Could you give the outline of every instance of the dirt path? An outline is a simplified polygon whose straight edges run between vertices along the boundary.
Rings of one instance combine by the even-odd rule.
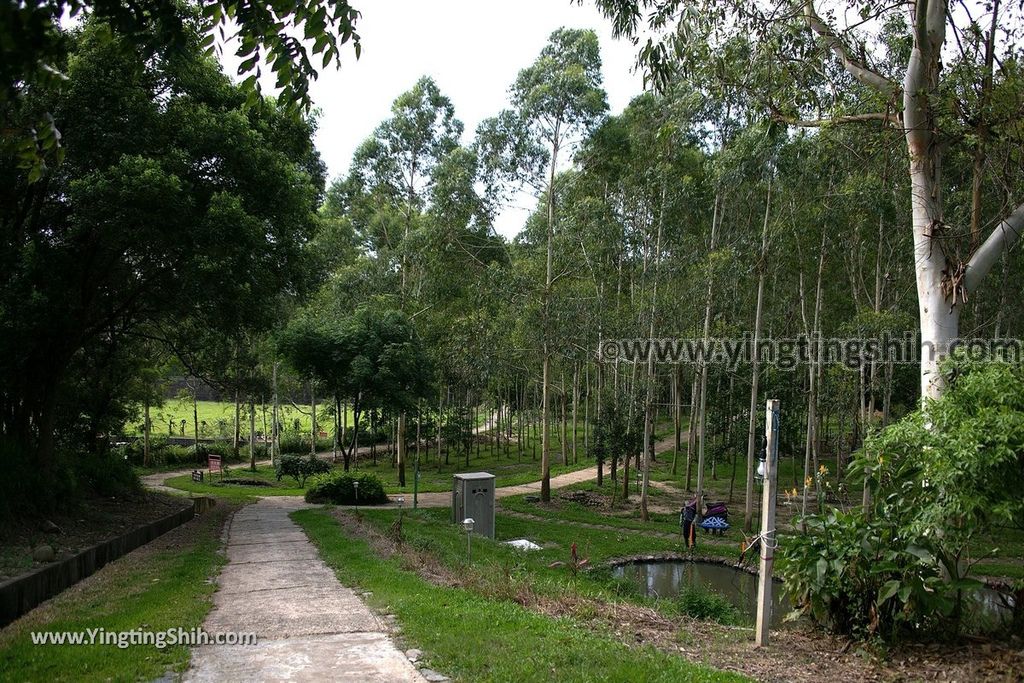
[[[257,645],[204,645],[193,650],[191,667],[185,674],[184,681],[374,681],[419,682],[426,680],[394,644],[387,627],[350,588],[343,586],[299,527],[289,518],[289,513],[306,505],[294,497],[265,498],[237,512],[229,523],[226,548],[228,563],[218,577],[213,609],[202,625],[207,633],[257,633]]]

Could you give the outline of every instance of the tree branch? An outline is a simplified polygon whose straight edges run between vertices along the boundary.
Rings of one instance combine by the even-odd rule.
[[[974,292],[982,280],[1003,253],[1011,248],[1019,239],[1024,228],[1024,204],[1021,204],[997,226],[981,246],[974,252],[967,265],[965,277],[965,287],[968,292]]]
[[[902,121],[900,117],[894,114],[883,112],[877,112],[846,115],[820,119],[813,119],[809,120],[786,116],[774,110],[772,116],[777,120],[788,125],[799,127],[817,128],[840,123],[853,123],[875,121],[883,121],[902,129]]]
[[[807,0],[804,6],[804,16],[810,29],[825,41],[827,45],[840,60],[845,70],[861,83],[877,90],[888,97],[892,97],[900,93],[900,88],[896,83],[879,73],[869,68],[864,64],[851,58],[844,43],[835,33],[817,14],[813,5],[813,0]]]

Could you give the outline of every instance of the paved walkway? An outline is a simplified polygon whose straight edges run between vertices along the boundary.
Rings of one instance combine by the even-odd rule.
[[[227,527],[227,563],[219,577],[213,608],[202,626],[208,633],[257,632],[259,639],[258,645],[206,645],[194,649],[191,667],[185,674],[184,681],[368,681],[421,682],[425,680],[389,637],[386,627],[351,590],[341,584],[299,527],[287,515],[306,504],[294,497],[268,497],[237,512]]]

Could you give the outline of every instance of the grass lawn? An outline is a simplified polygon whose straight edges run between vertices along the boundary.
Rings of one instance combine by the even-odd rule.
[[[501,445],[495,448],[491,434],[482,434],[477,437],[480,443],[479,455],[475,443],[470,450],[468,462],[464,453],[453,449],[438,456],[435,448],[421,450],[419,492],[442,492],[451,490],[453,474],[461,472],[484,471],[495,474],[498,487],[516,485],[537,481],[541,478],[540,439],[536,440],[538,456],[535,461],[532,456],[534,440],[529,438],[524,441],[524,453],[520,456],[517,444]],[[406,471],[406,487],[399,487],[397,468],[392,465],[392,456],[385,446],[378,446],[376,465],[368,452],[362,452],[353,466],[354,471],[373,473],[380,478],[389,494],[411,494],[413,486],[415,450],[411,446]],[[593,461],[584,455],[581,429],[577,447],[579,463],[562,464],[559,439],[552,435],[552,476],[593,466]],[[571,438],[567,450],[571,460]]]
[[[273,468],[268,465],[258,467],[256,472],[252,472],[247,465],[238,465],[228,467],[223,479],[250,479],[266,482],[268,486],[254,486],[222,484],[219,475],[206,473],[207,479],[201,483],[192,481],[190,474],[167,479],[165,485],[198,494],[223,498],[239,502],[247,502],[258,496],[303,496],[306,490],[299,487],[293,478],[287,476],[278,482]]]
[[[624,529],[621,533],[575,526],[565,522],[526,520],[498,513],[496,517],[496,538],[492,540],[477,536],[473,537],[472,564],[466,561],[466,537],[451,522],[448,509],[423,509],[403,514],[403,539],[410,546],[430,553],[461,576],[470,575],[484,585],[511,577],[528,585],[531,591],[556,596],[569,592],[608,599],[626,598],[647,605],[655,605],[630,587],[611,579],[611,572],[600,565],[613,558],[651,553],[681,551],[679,539],[644,536]],[[393,509],[366,509],[360,511],[360,516],[379,531],[387,532],[399,513]],[[591,568],[574,576],[564,567],[551,567],[552,562],[569,561],[572,543],[577,545],[579,557],[589,559]],[[542,546],[540,550],[524,553],[500,542],[524,537]]]
[[[500,500],[499,504],[502,509],[528,514],[557,521],[598,524],[629,530],[653,531],[662,533],[679,534],[678,515],[652,512],[650,516],[650,521],[645,523],[640,518],[638,506],[639,496],[631,492],[631,498],[624,504],[619,498],[621,490],[616,491],[617,497],[615,512],[596,510],[579,503],[570,501],[558,501],[558,496],[563,492],[582,491],[610,496],[612,492],[612,484],[606,476],[604,484],[600,487],[593,481],[573,485],[553,491],[553,500],[557,505],[548,505],[532,502],[526,502],[525,496],[511,496]]]
[[[442,492],[451,490],[452,475],[459,472],[484,471],[495,474],[497,487],[517,485],[537,481],[541,478],[540,436],[539,431],[536,440],[527,433],[524,437],[522,455],[516,443],[495,447],[490,433],[479,435],[480,449],[478,456],[475,444],[471,449],[468,464],[464,453],[453,450],[438,459],[436,449],[431,447],[429,454],[421,450],[419,492]],[[387,492],[409,494],[413,489],[413,464],[416,449],[410,448],[405,487],[399,487],[397,469],[392,466],[391,457],[383,447],[378,447],[377,465],[373,464],[368,454],[361,454],[355,467],[359,470],[374,473],[383,481]],[[572,462],[572,435],[567,436],[567,453],[570,464],[562,464],[560,430],[553,429],[551,435],[551,475],[554,476],[594,466],[594,461],[584,452],[582,426],[577,431],[577,462]]]
[[[532,611],[509,599],[491,597],[467,588],[455,588],[431,584],[415,573],[402,568],[398,559],[379,557],[364,540],[348,536],[328,511],[302,510],[292,515],[319,548],[322,558],[335,570],[342,582],[373,592],[366,598],[373,608],[394,613],[401,625],[405,644],[425,650],[428,664],[458,680],[475,681],[626,681],[732,681],[745,680],[735,674],[716,671],[665,653],[649,645],[626,645],[610,633],[596,630],[569,618],[551,618]],[[410,528],[423,524],[427,539],[436,541],[440,552],[452,552],[465,541],[449,527],[441,532],[442,511],[424,511],[408,517]],[[512,550],[481,539],[478,563],[490,564],[494,554]],[[395,514],[379,510],[366,513],[383,525]],[[502,528],[512,523],[502,518]]]
[[[168,672],[185,670],[189,660],[189,648],[176,645],[160,650],[153,646],[138,645],[123,649],[110,645],[32,645],[31,631],[83,631],[102,628],[109,632],[137,629],[155,632],[180,628],[187,630],[200,626],[210,608],[214,584],[208,581],[225,561],[219,553],[221,528],[231,509],[221,505],[118,560],[38,608],[0,632],[0,680],[73,681],[88,680],[121,681],[154,680]]]

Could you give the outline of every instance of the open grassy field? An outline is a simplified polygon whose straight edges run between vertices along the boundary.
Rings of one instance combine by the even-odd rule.
[[[167,399],[163,406],[151,408],[152,434],[159,436],[183,436],[187,438],[193,435],[193,408],[191,398],[179,399]],[[200,437],[205,438],[228,438],[232,436],[235,416],[235,403],[219,401],[198,401],[196,406],[200,425]],[[297,431],[295,421],[299,420],[298,433],[308,434],[311,426],[310,405],[302,405],[297,408],[285,402],[281,407],[280,420],[287,432]],[[272,417],[272,406],[256,405],[256,430],[263,433],[264,417],[269,428]],[[327,405],[318,406],[318,421],[322,431],[329,431],[333,420],[325,411]],[[142,435],[143,426],[141,418],[137,423],[125,425],[125,435]],[[249,424],[248,406],[243,403],[241,413],[241,429],[243,435],[247,435]],[[352,416],[350,411],[347,415],[348,425],[352,425]],[[186,422],[183,434],[181,426],[182,419]]]

